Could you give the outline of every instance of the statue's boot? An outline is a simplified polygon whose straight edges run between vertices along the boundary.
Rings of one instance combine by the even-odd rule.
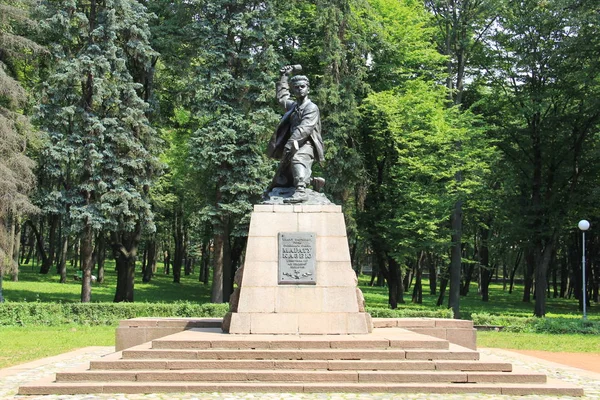
[[[308,196],[305,191],[305,187],[298,187],[292,196],[288,198],[284,198],[283,202],[291,204],[304,202],[304,201],[308,200]]]

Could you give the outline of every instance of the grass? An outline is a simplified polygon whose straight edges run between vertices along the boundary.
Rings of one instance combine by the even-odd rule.
[[[115,346],[115,326],[97,326],[65,325],[58,327],[46,327],[42,326],[28,327],[0,327],[0,368],[11,366],[46,357],[57,355],[72,350],[89,346]]]
[[[67,282],[63,284],[59,283],[60,277],[51,271],[48,275],[38,274],[39,268],[31,266],[20,267],[19,282],[13,282],[6,276],[3,285],[3,294],[6,301],[17,302],[25,301],[30,302],[34,301],[49,302],[79,302],[81,294],[81,282],[73,279],[75,268],[68,269]],[[184,300],[192,302],[203,303],[210,302],[210,286],[199,282],[196,274],[188,276],[182,274],[179,285],[174,283],[172,275],[165,275],[162,271],[162,264],[157,273],[149,283],[141,283],[141,273],[136,274],[134,298],[135,302],[172,302]],[[116,285],[116,273],[114,269],[114,261],[107,260],[105,271],[105,282],[101,284],[97,283],[92,283],[92,302],[112,302],[114,298]]]
[[[485,331],[477,333],[477,347],[487,347],[520,350],[535,350],[555,352],[567,352],[600,353],[600,338],[596,335],[579,335],[565,334],[561,335],[533,333],[521,333]]]
[[[485,313],[497,315],[533,316],[534,299],[529,303],[522,302],[523,286],[516,286],[512,294],[504,291],[501,283],[491,283],[490,288],[490,298],[488,302],[483,302],[477,292],[477,284],[472,282],[469,294],[460,298],[461,318],[468,319],[472,313]],[[564,317],[581,318],[582,314],[578,309],[578,301],[574,299],[547,298],[547,317]],[[388,289],[384,287],[370,287],[366,285],[371,277],[361,276],[359,282],[367,304],[371,307],[387,307],[388,301]],[[411,302],[412,287],[405,294],[405,303],[398,306],[420,309],[435,309],[438,296],[429,294],[429,281],[423,279],[423,304],[415,304]],[[588,318],[600,320],[600,308],[597,304],[593,303],[587,310]],[[448,298],[446,293],[443,309],[447,307]]]

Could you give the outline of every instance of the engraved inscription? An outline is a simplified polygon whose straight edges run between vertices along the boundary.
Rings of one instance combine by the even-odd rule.
[[[279,249],[279,284],[316,284],[316,278],[315,267],[316,259],[315,255],[316,243],[316,234],[304,232],[290,232],[288,233],[280,232],[278,237]]]

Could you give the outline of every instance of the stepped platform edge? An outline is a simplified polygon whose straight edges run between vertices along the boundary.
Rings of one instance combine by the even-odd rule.
[[[223,319],[219,318],[149,318],[145,317],[122,320],[116,330],[116,350],[119,351],[186,330],[197,328],[221,328]],[[451,343],[474,350],[476,349],[476,333],[472,321],[437,318],[372,318],[374,328],[403,328],[418,333],[446,340]]]

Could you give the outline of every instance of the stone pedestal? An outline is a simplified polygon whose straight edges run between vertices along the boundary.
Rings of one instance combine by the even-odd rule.
[[[357,285],[356,275],[352,269],[344,219],[340,205],[256,205],[252,214],[244,266],[236,274],[236,288],[230,302],[231,312],[224,318],[223,331],[235,334],[367,334],[373,330],[370,315],[364,312],[364,299]],[[314,279],[297,284],[279,284],[279,233],[312,233],[316,236],[314,253],[315,263]]]

